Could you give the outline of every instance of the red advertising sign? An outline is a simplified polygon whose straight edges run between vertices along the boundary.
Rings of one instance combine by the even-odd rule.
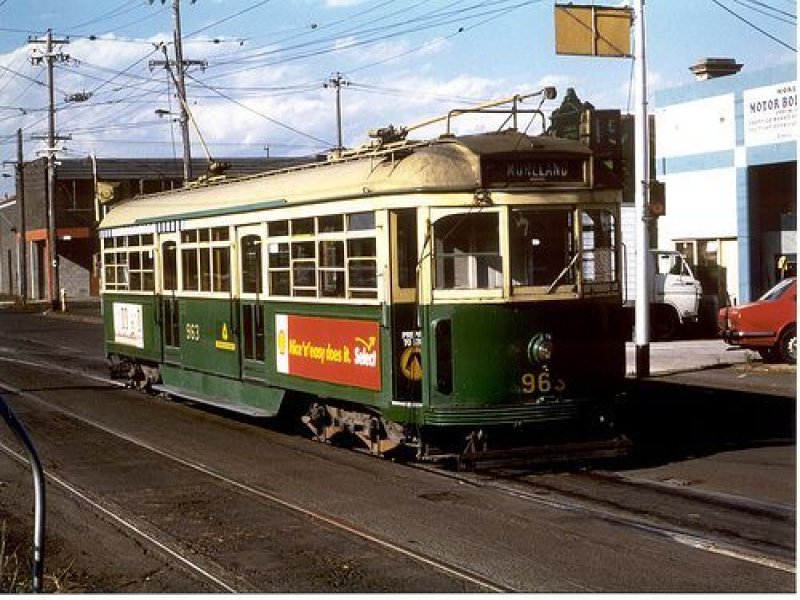
[[[276,367],[278,372],[333,383],[380,391],[381,386],[379,327],[377,322],[367,321],[275,314]]]

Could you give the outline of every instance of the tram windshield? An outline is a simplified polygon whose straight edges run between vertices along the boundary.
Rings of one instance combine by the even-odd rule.
[[[486,289],[502,287],[502,264],[499,239],[499,215],[495,213],[483,213],[477,214],[468,213],[450,215],[438,220],[434,226],[434,239],[436,260],[435,289]]]
[[[530,288],[529,292],[550,294],[567,289],[576,293],[579,282],[584,288],[584,292],[603,293],[613,289],[618,277],[616,220],[613,211],[606,209],[577,209],[573,206],[551,207],[509,207],[507,245],[500,233],[501,212],[470,212],[447,215],[434,222],[435,286],[436,290],[489,290],[502,288],[504,282],[503,255],[507,253],[511,289]]]
[[[512,284],[516,286],[549,286],[556,282],[560,284],[575,284],[575,271],[573,259],[575,253],[574,234],[574,212],[570,209],[515,209],[511,211],[510,226],[510,249]]]

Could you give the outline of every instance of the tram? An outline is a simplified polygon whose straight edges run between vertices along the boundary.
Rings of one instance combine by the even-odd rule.
[[[114,373],[141,387],[255,416],[293,415],[319,439],[354,438],[379,455],[410,447],[419,458],[475,453],[512,438],[531,445],[555,427],[575,430],[607,420],[625,373],[625,328],[621,316],[623,267],[620,234],[621,183],[606,175],[590,145],[549,135],[530,135],[513,128],[419,141],[392,127],[374,132],[370,145],[314,163],[243,178],[209,181],[174,191],[136,197],[113,206],[101,223],[105,349]],[[520,97],[490,104],[493,113],[503,106],[516,124]]]

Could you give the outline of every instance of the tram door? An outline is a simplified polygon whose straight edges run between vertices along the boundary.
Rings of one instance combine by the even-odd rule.
[[[180,304],[177,296],[178,286],[178,276],[177,233],[161,235],[160,255],[162,280],[161,285],[162,294],[160,298],[159,312],[162,332],[162,349],[164,363],[180,364],[181,360],[180,347],[181,343],[180,312]]]
[[[262,227],[258,225],[238,228],[237,233],[238,261],[240,278],[239,285],[240,295],[239,336],[242,376],[248,378],[262,380],[266,379],[265,355],[265,330],[264,307],[261,301],[264,291],[264,249]]]
[[[390,211],[391,253],[391,305],[393,365],[393,400],[397,402],[422,403],[422,376],[421,329],[417,321],[417,293],[416,295],[418,254],[417,247],[417,211],[413,208]]]

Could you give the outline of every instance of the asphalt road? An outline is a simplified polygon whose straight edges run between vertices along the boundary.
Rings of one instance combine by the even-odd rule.
[[[101,330],[95,323],[0,312],[0,379],[9,401],[34,434],[49,477],[48,542],[54,553],[51,564],[71,565],[71,589],[87,591],[194,592],[225,590],[273,592],[446,592],[498,590],[568,592],[794,592],[796,576],[785,560],[775,563],[745,551],[725,552],[635,524],[634,514],[620,521],[605,512],[578,507],[550,485],[555,480],[575,482],[569,470],[524,475],[539,487],[529,494],[500,493],[497,489],[322,445],[266,427],[261,423],[117,388],[87,376],[103,374]],[[645,452],[620,467],[626,477],[728,497],[742,504],[789,515],[787,526],[794,529],[795,477],[794,398],[739,391],[720,393],[694,383],[658,379],[630,390],[626,427],[645,442]],[[25,489],[26,467],[0,454],[0,511],[15,527],[24,527],[30,511]],[[164,548],[152,545],[111,513],[163,542]],[[680,499],[665,496],[676,512],[683,510]],[[602,494],[600,485],[588,484],[584,494]],[[15,444],[4,431],[0,438],[10,448]],[[94,504],[78,499],[70,488],[79,491]],[[185,555],[199,570],[179,560]]]

